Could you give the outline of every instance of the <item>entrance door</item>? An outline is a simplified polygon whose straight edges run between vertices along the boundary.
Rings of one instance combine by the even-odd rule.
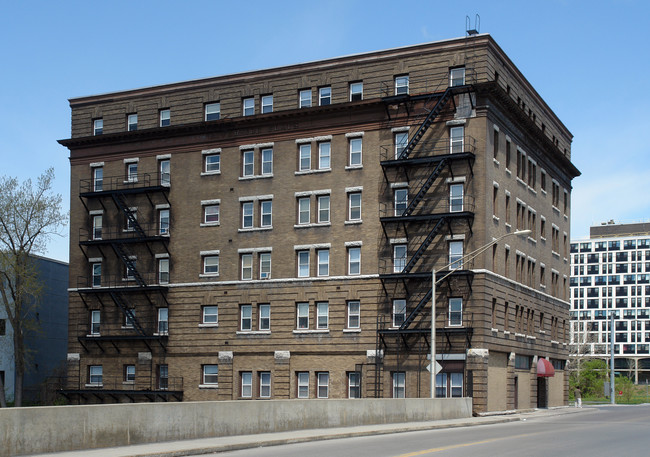
[[[545,377],[537,377],[537,408],[547,408],[548,406],[547,385],[547,381]]]
[[[514,408],[515,410],[518,409],[518,378],[516,375],[514,378]]]

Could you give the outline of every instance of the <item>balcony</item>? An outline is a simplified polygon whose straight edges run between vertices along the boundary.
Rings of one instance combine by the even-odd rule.
[[[134,381],[127,381],[121,376],[100,376],[100,380],[94,378],[92,383],[79,377],[69,376],[71,377],[61,377],[54,380],[60,387],[58,392],[67,398],[80,397],[86,399],[94,397],[102,401],[109,398],[117,402],[123,397],[127,397],[130,401],[134,402],[143,400],[154,401],[158,400],[167,401],[175,400],[182,401],[183,395],[183,377],[169,377],[156,379],[136,377]]]
[[[137,193],[157,191],[168,191],[171,184],[169,173],[138,173],[136,177],[132,177],[127,180],[124,175],[109,177],[104,177],[100,180],[88,179],[83,179],[79,181],[79,191],[80,197],[93,197],[103,195],[109,195],[113,193]]]

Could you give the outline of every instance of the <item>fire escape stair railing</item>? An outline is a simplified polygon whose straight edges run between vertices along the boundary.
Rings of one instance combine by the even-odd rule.
[[[145,287],[147,286],[144,280],[138,271],[137,271],[135,262],[131,259],[121,243],[114,242],[110,244],[117,255],[118,255],[125,265],[127,269],[127,275],[133,276],[133,278],[140,287]]]
[[[133,212],[129,208],[126,203],[123,195],[114,193],[112,196],[114,201],[116,205],[122,212],[126,217],[129,223],[128,227],[132,229],[137,233],[139,237],[143,238],[147,237],[146,236],[145,232],[139,224]]]
[[[402,216],[410,216],[416,208],[419,203],[423,200],[427,192],[431,187],[437,178],[441,173],[447,161],[446,159],[442,159],[438,164],[420,188],[418,192],[409,204],[402,214]]]
[[[419,260],[424,254],[426,250],[432,242],[434,238],[439,231],[446,219],[446,217],[440,218],[419,247],[418,248],[404,268],[400,273],[402,274],[406,274],[410,273],[413,268]]]
[[[141,337],[147,336],[145,331],[136,318],[134,314],[131,309],[127,308],[126,304],[119,293],[114,292],[110,292],[110,295],[115,304],[118,306],[124,315]]]
[[[428,303],[431,298],[432,294],[432,290],[430,287],[428,291],[425,295],[419,302],[417,305],[406,318],[402,324],[399,328],[399,330],[406,330],[419,314],[422,308]]]

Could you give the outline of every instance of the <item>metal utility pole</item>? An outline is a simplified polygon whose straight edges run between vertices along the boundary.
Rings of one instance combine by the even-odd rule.
[[[614,310],[610,310],[610,373],[610,402],[613,406],[615,403],[615,387],[614,382],[615,382],[614,359],[614,335],[615,337],[614,328]]]

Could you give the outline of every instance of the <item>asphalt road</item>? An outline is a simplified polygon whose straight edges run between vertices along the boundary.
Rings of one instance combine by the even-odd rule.
[[[538,457],[560,456],[619,457],[650,456],[650,405],[590,407],[580,413],[541,417],[510,423],[392,434],[311,442],[251,449],[215,454],[221,457],[306,457],[385,457],[446,456],[460,457],[497,456]]]

